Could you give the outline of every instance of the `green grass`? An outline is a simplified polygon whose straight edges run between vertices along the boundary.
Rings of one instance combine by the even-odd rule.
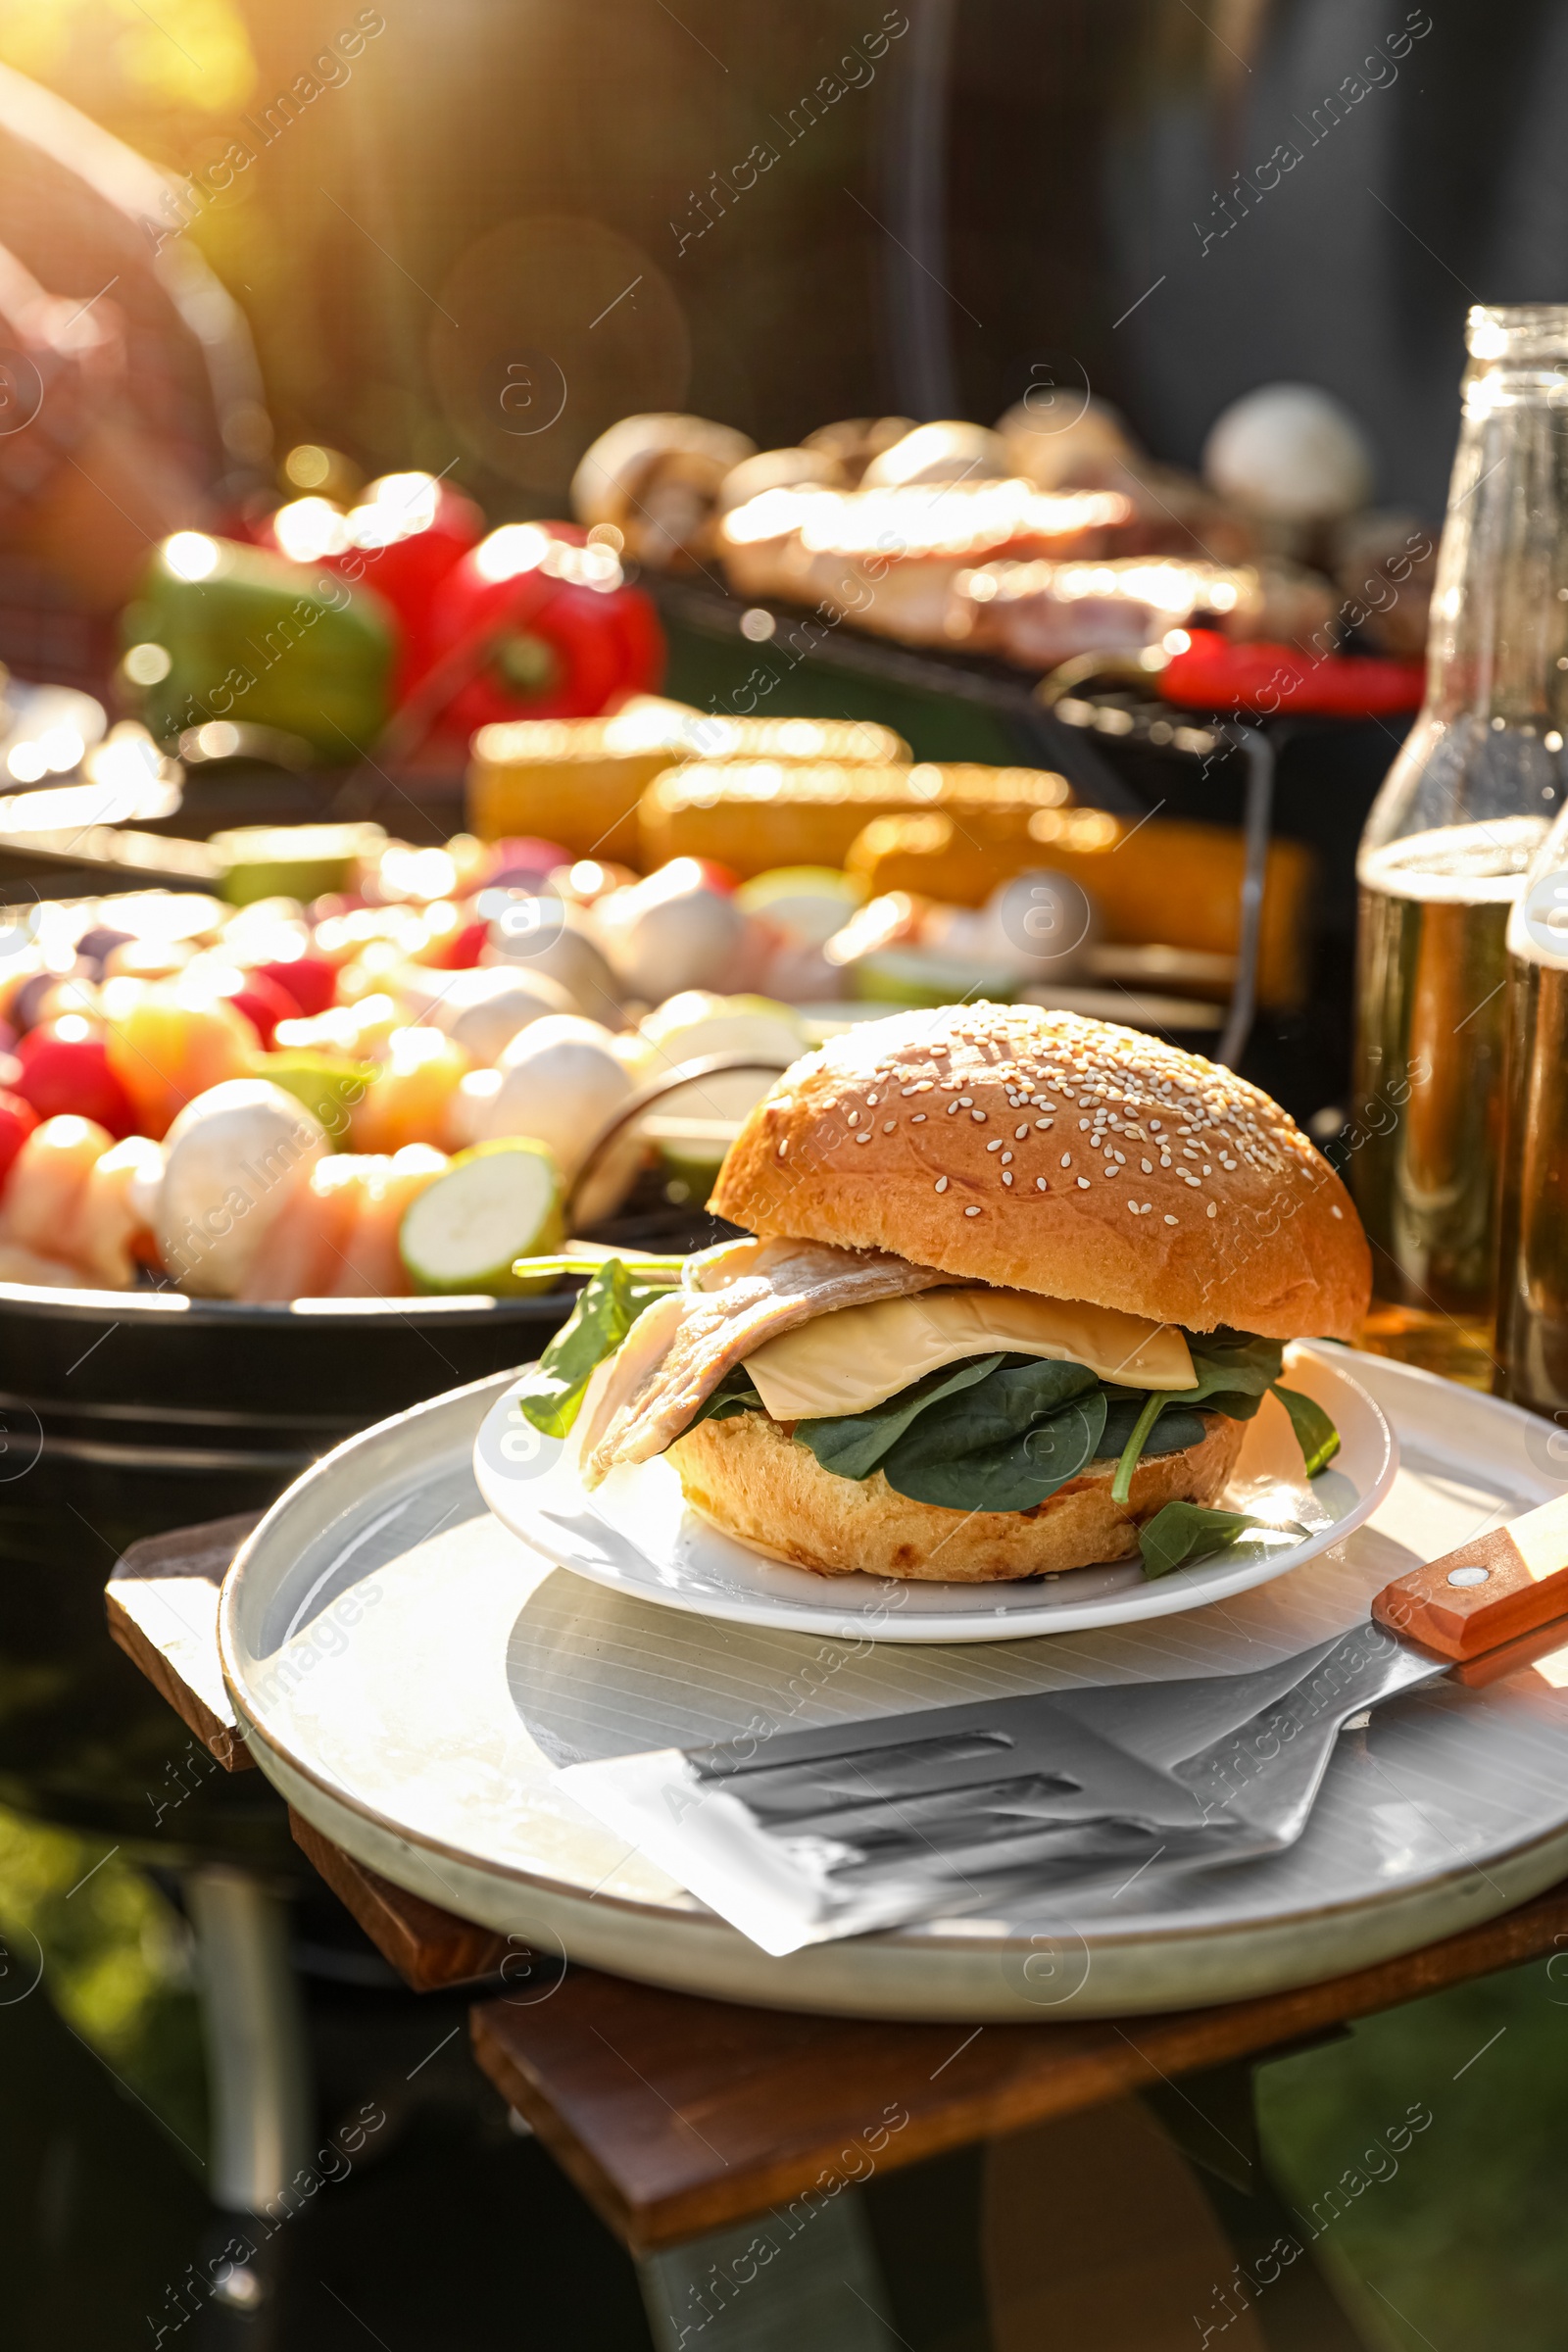
[[[48,1997],[64,2022],[188,2152],[199,2157],[207,2138],[206,2098],[197,2002],[191,1982],[190,1936],[185,1924],[149,1877],[130,1866],[104,1841],[42,1826],[0,1808],[0,2004],[21,1997]],[[42,1968],[41,1990],[28,1994]]]
[[[1322,2230],[1313,2246],[1370,2345],[1404,2352],[1425,2343],[1443,2352],[1561,2352],[1568,2329],[1568,1961],[1555,1959],[1491,1977],[1360,2023],[1348,2039],[1258,2071],[1257,2105],[1268,2159],[1283,2196]],[[1401,2153],[1388,2138],[1413,2107],[1432,2119]]]

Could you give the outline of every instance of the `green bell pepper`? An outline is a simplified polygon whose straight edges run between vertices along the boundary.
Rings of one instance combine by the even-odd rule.
[[[121,617],[128,676],[145,690],[144,721],[159,739],[172,743],[183,730],[216,720],[272,728],[301,738],[323,761],[340,765],[372,744],[387,720],[395,636],[391,616],[375,593],[261,549],[201,533],[181,532],[156,549],[139,594]]]

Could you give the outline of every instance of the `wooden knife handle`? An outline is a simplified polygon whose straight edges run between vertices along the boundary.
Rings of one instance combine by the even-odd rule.
[[[1474,1658],[1568,1613],[1568,1494],[1538,1507],[1392,1583],[1373,1600],[1372,1615],[1398,1635],[1455,1660]]]

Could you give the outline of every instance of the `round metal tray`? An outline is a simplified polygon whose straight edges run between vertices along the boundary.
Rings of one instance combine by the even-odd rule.
[[[364,1434],[312,1470],[275,1506],[230,1571],[220,1615],[225,1677],[262,1769],[311,1822],[366,1864],[426,1898],[544,1948],[646,1981],[784,2007],[976,2020],[1126,2013],[1241,1998],[1369,1965],[1508,1909],[1568,1870],[1568,1693],[1529,1671],[1476,1692],[1444,1683],[1390,1705],[1342,1740],[1305,1838],[1287,1855],[1168,1886],[1152,1873],[1079,1918],[1042,1891],[993,1917],[968,1917],[768,1958],[569,1802],[551,1776],[564,1762],[1034,1689],[1242,1670],[1291,1653],[1356,1623],[1391,1577],[1460,1543],[1483,1522],[1554,1493],[1531,1416],[1386,1359],[1326,1350],[1348,1365],[1396,1425],[1402,1462],[1390,1497],[1348,1541],[1274,1583],[1194,1611],[1140,1624],[977,1646],[855,1644],[675,1614],[557,1571],[483,1510],[469,1466],[473,1436],[506,1381],[481,1382]]]

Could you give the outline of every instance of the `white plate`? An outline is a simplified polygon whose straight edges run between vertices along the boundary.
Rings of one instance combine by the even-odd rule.
[[[434,1400],[356,1438],[296,1481],[249,1541],[225,1583],[219,1625],[226,1682],[260,1766],[308,1821],[369,1868],[433,1902],[518,1939],[507,1998],[549,1997],[525,1946],[693,1992],[779,2006],[879,2016],[1050,2021],[1241,1999],[1367,1966],[1498,1915],[1568,1874],[1568,1688],[1527,1670],[1478,1691],[1441,1683],[1375,1711],[1368,1730],[1343,1736],[1304,1838],[1269,1861],[1161,1883],[1154,1873],[1076,1913],[1046,1883],[988,1916],[937,1921],[770,1959],[568,1799],[554,1777],[560,1764],[1028,1691],[1250,1670],[1305,1649],[1359,1623],[1382,1585],[1568,1485],[1550,1450],[1550,1424],[1400,1364],[1327,1349],[1390,1414],[1402,1451],[1396,1486],[1369,1521],[1294,1573],[1238,1597],[1155,1621],[995,1644],[906,1645],[827,1640],[672,1611],[559,1572],[484,1509],[470,1471],[474,1435],[511,1375]]]
[[[1341,1449],[1329,1468],[1308,1482],[1287,1413],[1271,1396],[1251,1423],[1222,1503],[1279,1523],[1296,1522],[1310,1533],[1294,1544],[1249,1535],[1209,1561],[1147,1582],[1137,1559],[1013,1584],[925,1583],[857,1574],[830,1578],[779,1564],[713,1528],[686,1507],[675,1471],[663,1457],[615,1471],[590,1495],[577,1475],[573,1443],[544,1438],[522,1417],[512,1391],[491,1409],[475,1443],[473,1475],[500,1522],[556,1564],[613,1590],[694,1613],[779,1631],[918,1642],[987,1642],[1125,1623],[1183,1611],[1247,1591],[1299,1566],[1360,1526],[1387,1494],[1396,1471],[1397,1447],[1385,1414],[1339,1360],[1298,1345],[1287,1352],[1290,1383],[1320,1402],[1341,1431]]]

